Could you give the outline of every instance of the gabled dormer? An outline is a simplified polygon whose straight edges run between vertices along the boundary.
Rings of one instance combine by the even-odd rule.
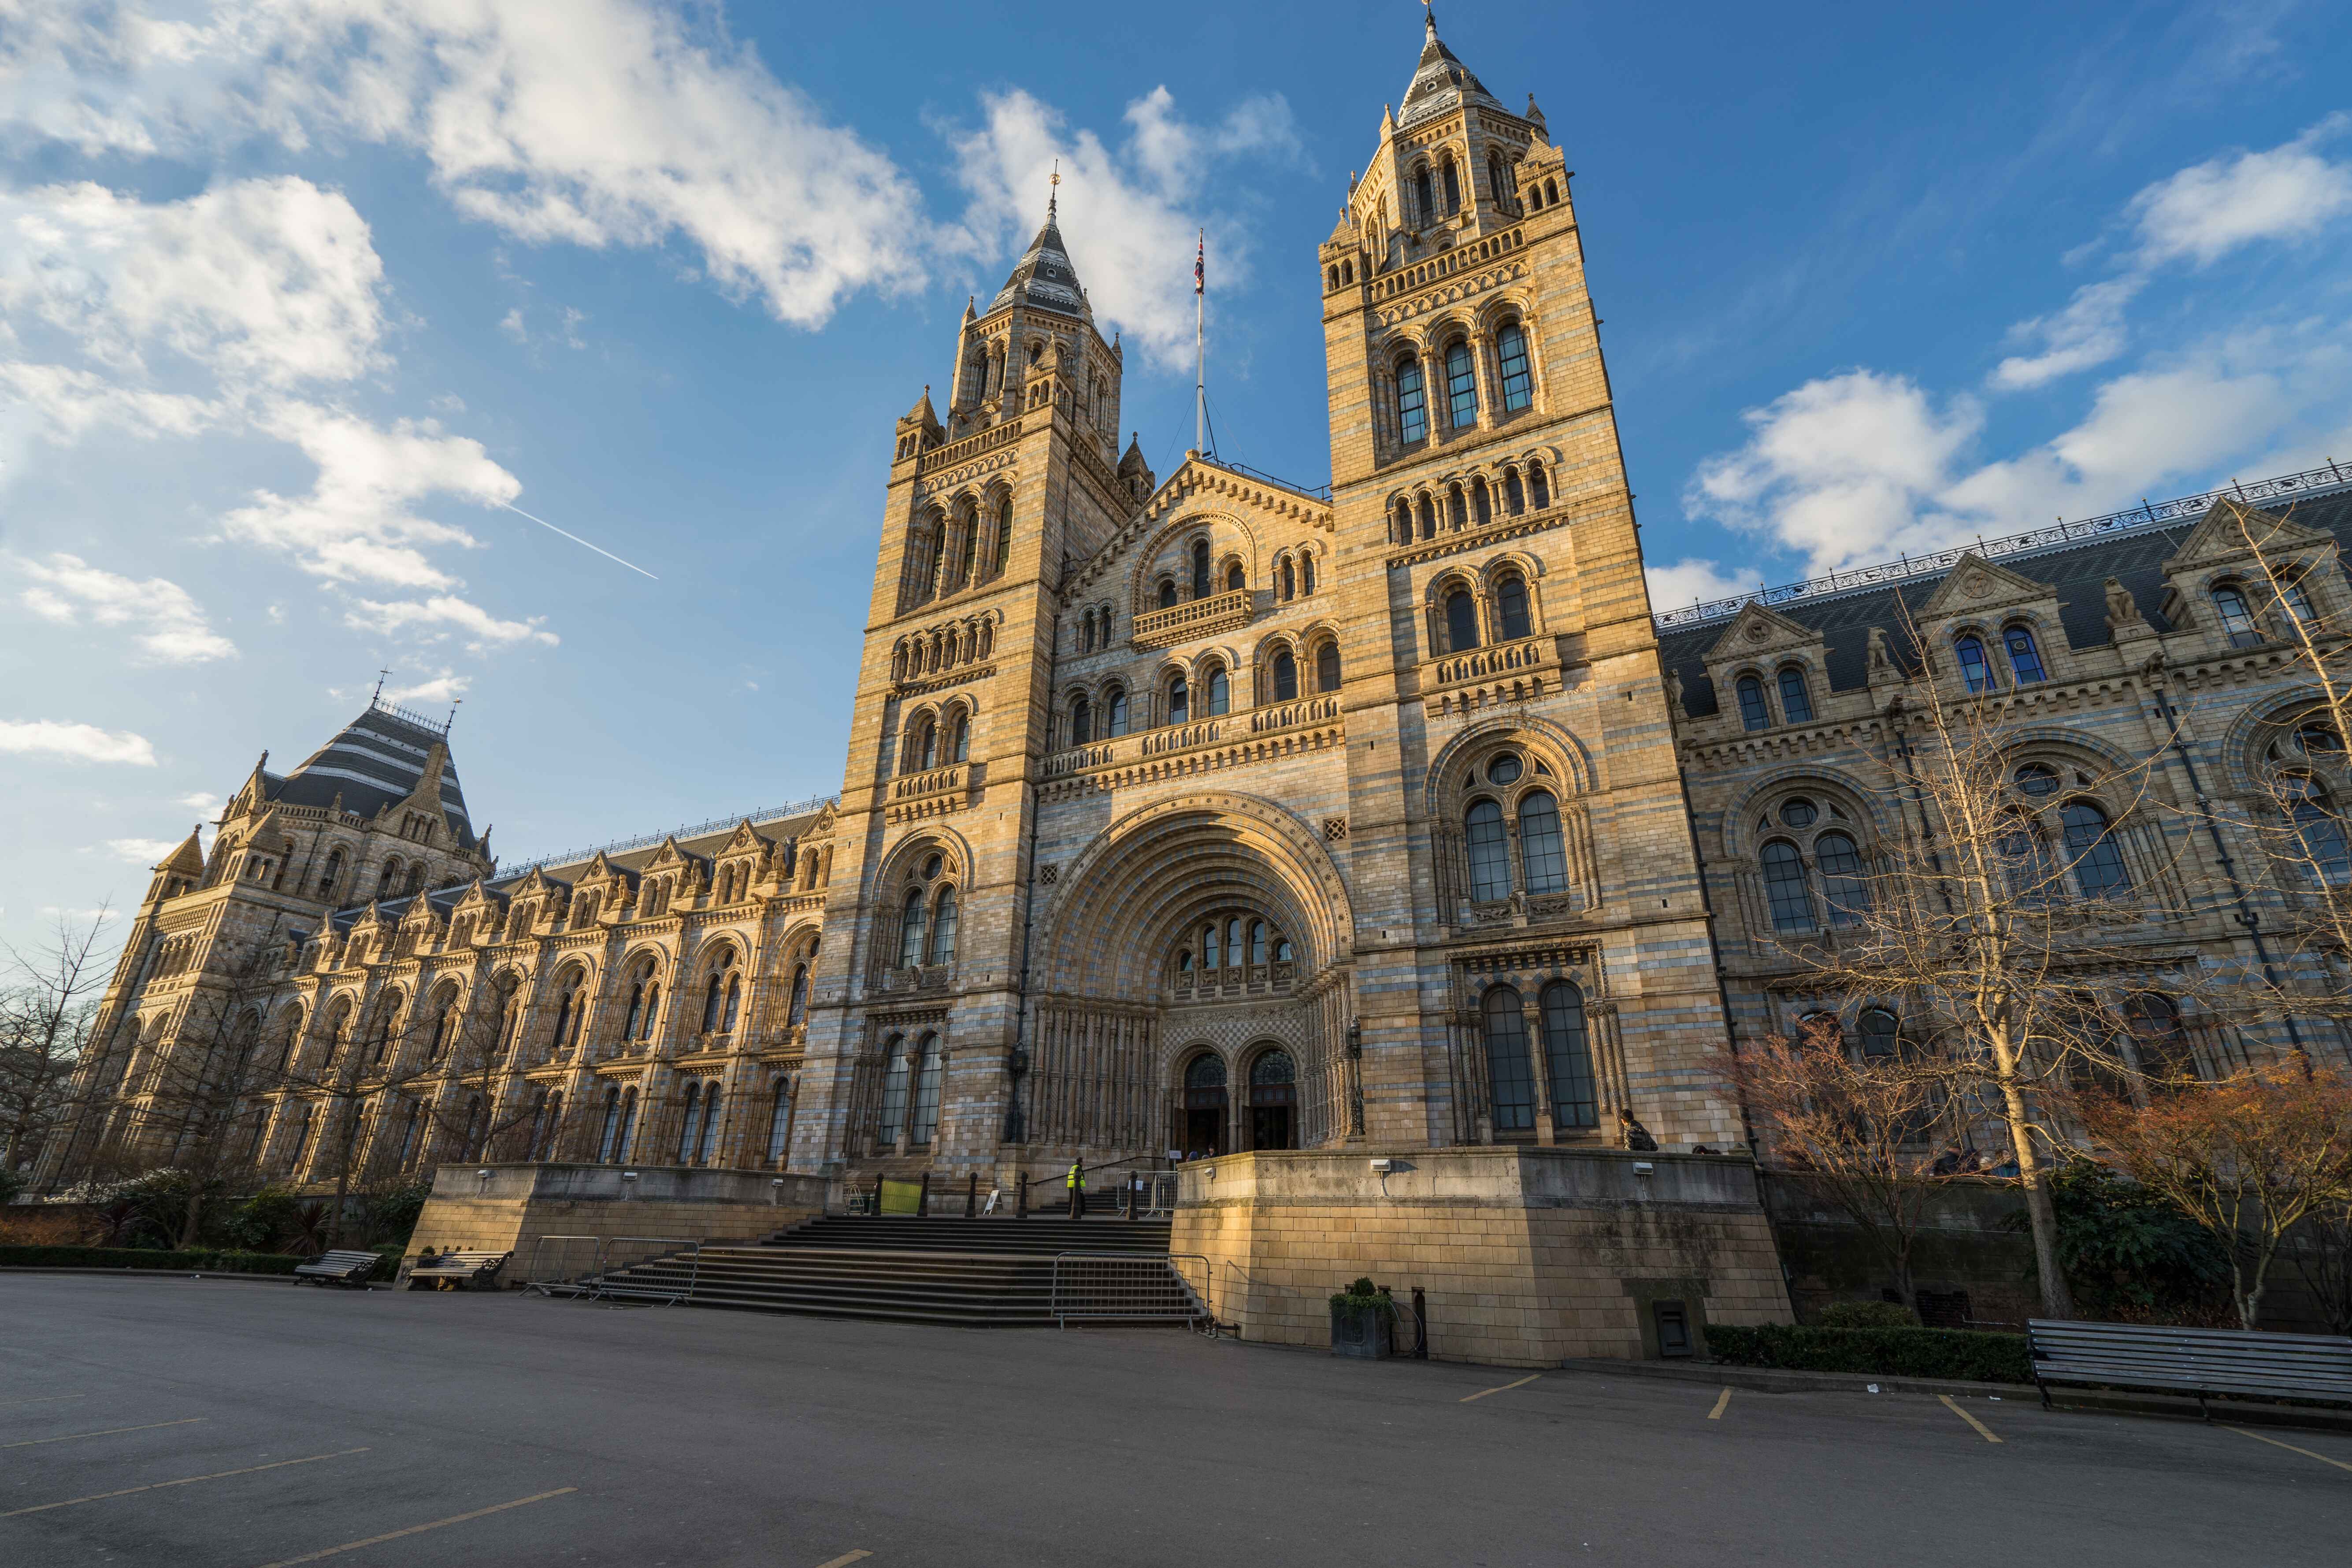
[[[2168,584],[2163,613],[2177,630],[2200,633],[2216,652],[2294,642],[2298,619],[2316,626],[2342,625],[2352,602],[2337,563],[2339,546],[2333,536],[2230,498],[2213,503],[2178,552],[2162,564]]]
[[[2061,623],[2060,603],[2054,586],[1988,561],[1972,550],[1964,553],[1913,616],[1937,679],[1979,691],[2027,689],[2074,676],[2074,658]]]
[[[1830,689],[1825,640],[1821,633],[1753,600],[1742,607],[1706,654],[1706,672],[1717,696],[1717,718],[1727,726],[1755,732],[1811,722],[1821,714]]]
[[[205,875],[205,861],[201,842],[202,824],[198,824],[173,852],[154,867],[147,900],[151,904],[175,898],[198,887]]]

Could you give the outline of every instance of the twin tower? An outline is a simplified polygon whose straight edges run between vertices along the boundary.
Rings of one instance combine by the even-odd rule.
[[[1293,1147],[1619,1142],[1645,1130],[1668,1145],[1741,1142],[1737,1108],[1709,1067],[1726,1032],[1633,521],[1567,172],[1536,105],[1508,110],[1440,41],[1433,20],[1411,83],[1318,256],[1333,486],[1300,490],[1192,453],[1164,480],[1119,441],[1122,350],[1103,336],[1052,212],[1000,292],[962,320],[946,407],[925,396],[898,422],[792,1137],[793,1168],[995,1175],[1134,1155]]]

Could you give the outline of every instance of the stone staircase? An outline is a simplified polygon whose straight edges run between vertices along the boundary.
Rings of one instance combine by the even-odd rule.
[[[1084,1310],[1087,1322],[1166,1322],[1206,1318],[1206,1311],[1169,1259],[1170,1222],[1118,1219],[825,1216],[748,1246],[718,1247],[648,1260],[604,1276],[607,1295],[679,1299],[693,1305],[780,1313],[970,1326],[1050,1326],[1055,1323],[1055,1255],[1067,1251],[1113,1255],[1071,1265],[1064,1281],[1062,1307]]]

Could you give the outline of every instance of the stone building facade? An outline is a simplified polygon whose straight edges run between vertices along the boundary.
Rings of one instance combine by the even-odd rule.
[[[47,1152],[48,1177],[176,1158],[195,1127],[231,1123],[238,1159],[275,1177],[373,1181],[437,1159],[604,1161],[1005,1184],[1066,1166],[1244,1152],[1506,1145],[1714,1152],[1749,1142],[1722,1066],[1734,1038],[1788,1028],[1808,1006],[1780,939],[1833,921],[1821,879],[1900,833],[1901,711],[1934,678],[1909,636],[1979,657],[2024,695],[2021,760],[2053,771],[2052,833],[2091,820],[2132,887],[2187,878],[2123,943],[2159,971],[2261,941],[2255,913],[2304,896],[2246,838],[2166,846],[2098,781],[2183,728],[2158,773],[2180,802],[2245,795],[2311,701],[2278,641],[2218,608],[2249,567],[2210,517],[2112,519],[1969,555],[1653,618],[1567,168],[1535,102],[1509,110],[1438,40],[1435,27],[1319,254],[1333,483],[1294,487],[1194,452],[1163,479],[1118,435],[1123,350],[1101,336],[1053,210],[1000,292],[962,319],[944,412],[927,392],[898,422],[841,795],[507,870],[496,867],[458,790],[445,726],[377,704],[285,775],[257,765],[218,820],[158,867],[107,997],[76,1121]],[[2290,552],[2320,609],[2352,608],[2336,552],[2352,505],[2324,475],[2296,478]],[[2200,1059],[2264,1048],[2189,1016],[2177,1021]],[[1864,1009],[1847,1021],[1864,1047],[1900,1025]],[[2310,764],[2340,799],[2339,754]]]

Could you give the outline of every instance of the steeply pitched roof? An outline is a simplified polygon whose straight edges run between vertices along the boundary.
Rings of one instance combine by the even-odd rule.
[[[1047,218],[985,313],[991,313],[1015,303],[1090,321],[1091,314],[1058,228],[1055,203],[1050,200]]]
[[[299,805],[327,807],[340,793],[344,810],[370,817],[412,794],[422,781],[429,755],[436,747],[446,749],[445,733],[373,704],[278,783],[271,798]],[[475,841],[453,761],[444,759],[439,795],[446,820],[460,845],[471,847]]]
[[[1466,103],[1509,116],[1509,112],[1458,59],[1438,37],[1433,12],[1425,23],[1425,41],[1413,78],[1403,99],[1397,122],[1402,128]]]
[[[2163,563],[2179,551],[2198,525],[2191,521],[2115,534],[2041,552],[2005,555],[2000,563],[2022,577],[2053,585],[2060,601],[2061,621],[2071,647],[2084,648],[2109,643],[2104,583],[2112,576],[2132,594],[2142,616],[2159,633],[2175,629],[2161,612],[2166,588]],[[1773,605],[1780,616],[1824,634],[1830,687],[1842,690],[1867,685],[1868,637],[1873,627],[1885,629],[1895,658],[1906,668],[1916,668],[1916,654],[1904,630],[1905,616],[1896,610],[1897,594],[1911,616],[1917,616],[1948,574],[1912,577],[1897,586]],[[1694,717],[1710,716],[1718,700],[1706,673],[1705,658],[1731,622],[1715,619],[1677,628],[1659,637],[1662,665],[1682,675],[1686,711]],[[2334,535],[2352,555],[2352,489],[2294,501],[2289,516],[2303,527]]]

